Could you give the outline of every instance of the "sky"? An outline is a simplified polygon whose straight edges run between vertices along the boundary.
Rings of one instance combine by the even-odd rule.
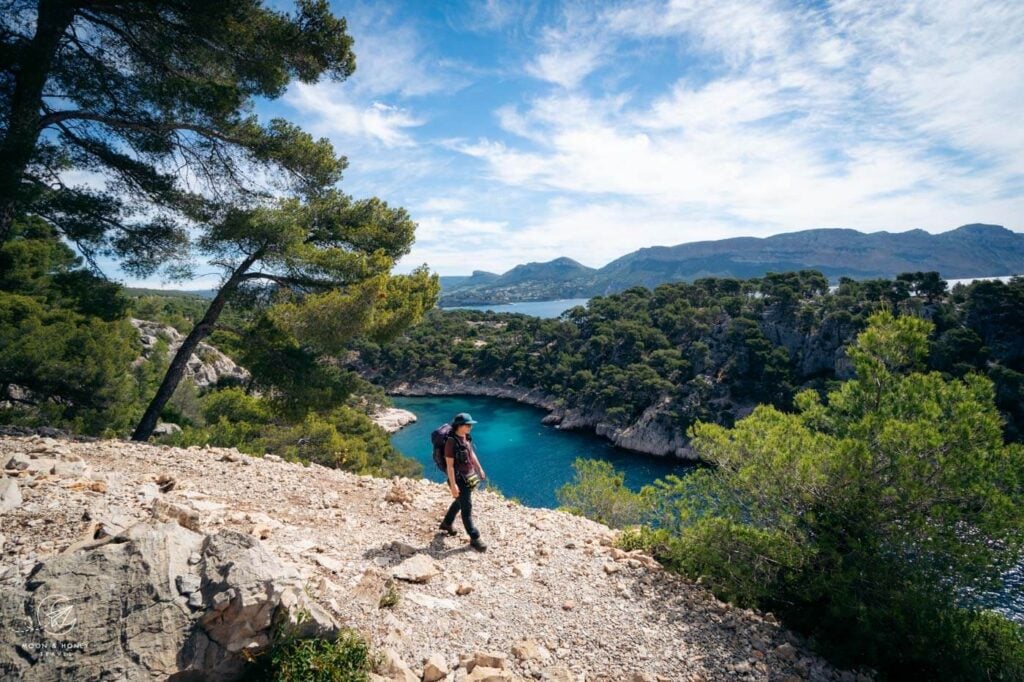
[[[521,263],[567,256],[594,268],[641,247],[738,236],[763,236],[811,228],[940,232],[979,221],[1024,231],[1024,3],[1019,0],[847,0],[803,2],[763,0],[588,2],[497,1],[410,2],[332,2],[335,13],[346,17],[355,42],[358,69],[348,81],[293,85],[278,100],[257,103],[260,117],[282,116],[331,141],[350,160],[341,188],[357,198],[375,196],[407,209],[418,224],[415,246],[396,269],[404,273],[423,263],[443,275],[505,271]]]

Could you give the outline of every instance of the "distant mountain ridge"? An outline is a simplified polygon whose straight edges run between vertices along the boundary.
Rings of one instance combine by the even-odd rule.
[[[812,229],[762,238],[744,237],[643,248],[619,258],[596,270],[564,257],[547,262],[522,264],[500,275],[478,271],[469,277],[442,277],[441,305],[464,305],[546,300],[610,294],[638,285],[649,287],[672,281],[690,281],[704,277],[756,278],[767,273],[810,269],[819,270],[831,280],[847,277],[857,279],[890,278],[907,271],[938,271],[946,280],[1024,273],[1024,235],[997,225],[971,224],[935,235],[919,229],[898,233],[884,232],[865,233],[850,229]]]

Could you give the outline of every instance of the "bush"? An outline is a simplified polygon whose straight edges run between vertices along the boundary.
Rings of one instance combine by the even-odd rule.
[[[575,474],[574,483],[566,484],[555,493],[562,508],[571,513],[582,515],[613,527],[619,528],[644,522],[649,519],[653,510],[652,489],[646,487],[638,494],[625,486],[623,473],[616,472],[610,463],[599,460],[577,459],[573,464]]]
[[[207,393],[201,400],[203,415],[207,422],[214,423],[218,422],[222,417],[230,422],[249,422],[259,424],[269,422],[271,416],[268,408],[261,399],[247,394],[241,388],[228,388]]]
[[[274,643],[269,651],[255,659],[246,672],[246,680],[274,682],[359,682],[368,681],[372,660],[368,644],[359,634],[351,630],[343,630],[335,640],[308,638],[283,637]]]

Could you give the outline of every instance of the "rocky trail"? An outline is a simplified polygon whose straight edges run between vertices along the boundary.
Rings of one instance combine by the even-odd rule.
[[[273,620],[284,614],[311,635],[349,626],[363,633],[383,658],[375,680],[440,680],[854,680],[852,673],[835,671],[768,615],[730,607],[690,581],[667,573],[651,558],[613,548],[614,533],[598,523],[556,511],[527,508],[483,490],[474,496],[474,515],[490,547],[484,554],[471,550],[464,535],[449,538],[436,527],[451,498],[445,487],[425,480],[385,480],[243,454],[231,449],[179,449],[120,441],[79,442],[32,436],[0,438],[0,677],[16,679],[222,679],[238,673],[242,653],[266,645]],[[391,607],[380,605],[385,595],[398,598]]]

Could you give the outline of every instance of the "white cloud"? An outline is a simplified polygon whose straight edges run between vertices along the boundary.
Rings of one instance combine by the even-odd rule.
[[[694,215],[716,235],[740,227],[752,234],[828,226],[899,230],[920,227],[935,231],[978,220],[1015,226],[1024,208],[1024,199],[1004,191],[1024,174],[1024,129],[1017,124],[1024,105],[1024,6],[1011,2],[888,3],[841,0],[818,12],[773,2],[726,1],[718,3],[671,2],[636,6],[606,13],[606,24],[624,40],[670,40],[700,54],[709,80],[683,76],[670,90],[645,103],[626,93],[595,95],[579,90],[535,99],[525,107],[503,107],[496,112],[502,128],[529,141],[527,146],[498,138],[456,143],[453,148],[485,162],[493,178],[511,187],[561,194],[577,204],[592,196],[602,208],[584,211],[589,226],[619,222],[605,218],[643,206],[656,213],[629,232],[634,247],[661,242]],[[560,245],[558,228],[566,230],[564,249],[581,240],[583,225],[556,211],[547,214],[540,235]],[[560,43],[557,54],[578,55],[607,37],[577,31]],[[599,65],[600,57],[563,77],[553,68],[547,79],[572,87]],[[717,57],[720,69],[707,68],[707,59]],[[614,230],[602,244],[616,243]],[[598,248],[587,233],[586,246]]]
[[[463,212],[467,209],[467,203],[465,200],[451,197],[444,197],[440,196],[431,198],[422,203],[419,207],[422,211],[429,213],[438,213],[447,214]]]
[[[574,88],[596,68],[601,62],[601,53],[596,46],[588,46],[570,50],[566,50],[556,47],[538,56],[526,69],[529,74],[539,79],[560,85],[565,88]]]
[[[284,98],[286,102],[298,110],[310,121],[307,126],[314,134],[335,137],[358,137],[370,139],[387,147],[410,146],[415,143],[408,130],[422,125],[423,121],[414,117],[411,113],[398,107],[375,101],[363,104],[352,100],[344,85],[324,82],[313,85],[298,83],[289,88]]]

